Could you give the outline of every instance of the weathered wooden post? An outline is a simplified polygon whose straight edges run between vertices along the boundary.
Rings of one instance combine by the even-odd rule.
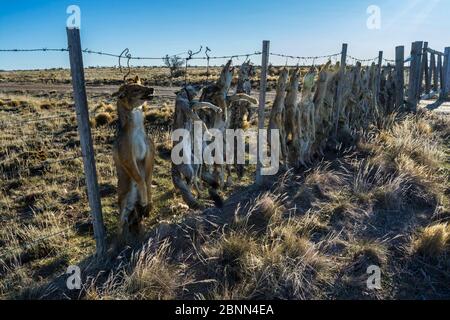
[[[347,56],[348,48],[348,44],[344,43],[342,44],[341,57],[340,66],[338,78],[339,80],[337,90],[337,101],[335,113],[335,123],[334,138],[337,139],[338,130],[339,126],[339,122],[340,112],[341,108],[343,108],[342,103],[343,105],[342,97],[343,85],[343,81],[342,81],[344,76],[346,65]]]
[[[395,66],[396,74],[395,82],[396,92],[396,106],[397,108],[401,107],[404,103],[404,46],[397,46],[396,49],[396,58],[395,56],[396,64],[396,68]]]
[[[73,94],[77,116],[78,130],[80,137],[80,142],[82,151],[86,184],[88,197],[93,223],[94,234],[96,242],[96,252],[97,258],[103,257],[106,252],[106,234],[103,222],[102,211],[98,185],[96,167],[89,118],[88,105],[85,84],[83,61],[80,36],[80,30],[77,28],[67,28],[68,45],[73,89]]]
[[[442,57],[442,55],[438,55],[437,62],[437,71],[439,78],[439,89],[440,93],[439,95],[441,98],[442,93],[443,83],[444,82],[443,75]]]
[[[438,80],[436,64],[436,55],[433,53],[431,53],[430,58],[430,78],[432,78],[432,87],[434,92],[437,92],[438,90]]]
[[[425,85],[424,90],[426,94],[429,94],[431,89],[430,82],[429,74],[428,61],[428,42],[425,42],[424,45],[423,49],[422,62],[422,68],[421,75],[420,84],[421,88],[423,84],[423,78],[425,81]]]
[[[448,99],[448,96],[450,92],[450,47],[445,47],[444,58],[443,75],[442,92],[441,99],[445,100]]]
[[[416,111],[418,102],[420,97],[420,87],[421,61],[423,41],[417,41],[412,43],[411,54],[410,71],[409,78],[408,101],[408,106],[411,111]]]
[[[378,60],[378,65],[377,82],[377,88],[376,86],[377,94],[377,98],[380,91],[381,78],[382,66],[383,55],[383,51],[379,51]]]
[[[259,97],[258,120],[258,130],[260,130],[264,128],[265,118],[266,91],[267,87],[267,80],[269,57],[270,41],[264,39],[262,46],[262,63],[261,68],[260,91]],[[256,178],[256,184],[259,185],[263,183],[261,155],[262,151],[261,139],[259,139],[259,131],[258,131],[257,140],[257,155]]]

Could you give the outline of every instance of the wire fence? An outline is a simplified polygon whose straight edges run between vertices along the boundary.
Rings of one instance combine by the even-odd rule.
[[[12,260],[14,256],[20,255],[16,253],[18,250],[22,251],[31,249],[35,246],[41,243],[58,236],[63,235],[75,229],[80,229],[82,224],[88,224],[92,223],[92,219],[86,219],[78,222],[78,227],[77,225],[64,228],[58,231],[41,237],[34,240],[25,242],[5,248],[2,248],[2,252],[0,254],[0,262],[4,258],[8,257]],[[0,219],[0,223],[4,221]]]
[[[213,56],[209,55],[210,48],[205,46],[205,56],[198,56],[202,51],[202,46],[199,51],[195,52],[190,51],[190,50],[176,54],[160,56],[159,57],[155,56],[151,57],[147,56],[134,56],[130,53],[128,47],[119,54],[87,49],[83,49],[82,52],[87,54],[111,57],[119,59],[119,67],[121,67],[121,59],[132,60],[143,60],[164,61],[168,58],[177,57],[185,61],[196,60],[204,60],[208,61],[213,60],[217,60],[246,58],[247,61],[250,57],[259,56],[263,53],[258,51],[248,53],[229,55]],[[327,58],[329,59],[339,57],[343,53],[341,52],[323,55],[309,56],[302,56],[280,53],[269,53],[270,56],[296,60],[306,62],[312,62],[313,65],[316,60]],[[0,49],[0,52],[6,53],[9,52],[15,53],[22,52],[68,52],[68,48],[35,48],[33,49]],[[348,58],[354,61],[365,62],[376,61],[378,57],[363,59],[357,58],[347,54],[347,58]],[[395,62],[395,60],[383,59],[386,62]],[[189,66],[193,68],[197,66]],[[188,55],[184,57],[183,55]]]
[[[164,61],[168,57],[179,57],[186,60],[217,60],[242,58],[243,57],[249,58],[249,57],[261,55],[260,51],[242,54],[229,55],[215,56],[194,56],[194,54],[199,54],[200,52],[193,53],[190,51],[183,52],[176,54],[159,56],[159,57],[134,56],[129,53],[129,49],[127,47],[121,54],[117,54],[87,49],[83,49],[82,52],[88,54],[104,56],[112,57],[120,59],[133,60],[153,60]],[[6,53],[9,52],[13,53],[24,52],[66,52],[70,51],[66,48],[36,48],[32,49],[0,49],[0,52]],[[182,57],[182,55],[187,55],[186,57]]]
[[[245,61],[249,61],[251,57],[261,56],[263,52],[257,51],[248,53],[231,55],[210,55],[211,50],[207,46],[204,51],[204,56],[199,56],[202,52],[203,46],[199,50],[195,52],[189,50],[175,54],[158,57],[142,56],[135,56],[131,54],[128,48],[124,50],[119,54],[87,49],[81,50],[84,54],[104,56],[118,59],[118,65],[122,70],[122,59],[126,60],[128,71],[124,79],[129,75],[131,70],[130,61],[144,61],[144,60],[165,62],[169,58],[173,58],[177,57],[183,61],[185,70],[185,83],[189,81],[188,71],[189,65],[189,61],[206,61],[206,65],[207,71],[205,75],[207,82],[210,76],[209,68],[211,60],[236,59],[245,58]],[[28,124],[39,123],[60,119],[64,119],[76,116],[74,111],[50,116],[17,120],[0,120],[0,125],[3,129],[10,127],[20,128]],[[344,52],[339,52],[325,55],[309,56],[300,56],[281,53],[270,53],[269,55],[273,57],[284,58],[287,66],[290,60],[297,60],[297,67],[301,64],[305,66],[309,64],[313,66],[321,59],[338,59]],[[59,163],[63,163],[82,158],[82,155],[76,154],[75,156],[46,160],[32,166],[20,168],[11,174],[11,172],[5,174],[3,169],[1,173],[3,179],[27,173],[34,170],[44,170],[53,164]],[[70,226],[64,229],[29,242],[7,248],[2,248],[1,258],[16,250],[29,248],[39,243],[60,235],[74,229],[74,226]],[[172,130],[171,125],[149,125],[147,128],[151,135],[170,140],[169,134]],[[37,48],[33,49],[0,49],[0,53],[41,52],[45,53],[50,52],[68,52],[69,48]],[[375,62],[380,57],[361,59],[350,55],[346,55],[346,59],[355,62],[366,63]],[[157,94],[154,96],[169,99],[174,99],[176,95],[164,94]],[[76,126],[70,129],[59,133],[61,134],[76,133]],[[388,64],[397,62],[395,60],[383,58],[382,61]],[[92,134],[100,133],[104,135],[105,131],[100,130],[92,130]],[[48,131],[40,130],[48,135],[56,133],[53,131]],[[0,216],[0,222],[3,223],[10,221]],[[21,215],[17,215],[14,219],[20,219]],[[86,220],[85,223],[90,223],[92,220]],[[435,54],[443,54],[433,50]],[[35,133],[21,133],[28,134],[31,136]]]

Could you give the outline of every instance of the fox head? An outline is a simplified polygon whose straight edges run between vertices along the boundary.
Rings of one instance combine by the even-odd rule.
[[[132,81],[121,86],[117,92],[113,94],[113,97],[117,97],[118,99],[126,109],[131,110],[138,107],[142,105],[147,101],[153,100],[154,88],[147,87],[141,84],[141,81],[137,75]]]

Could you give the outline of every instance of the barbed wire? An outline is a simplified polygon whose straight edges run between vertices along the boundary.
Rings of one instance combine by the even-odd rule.
[[[37,49],[0,49],[0,52],[48,52],[46,51],[53,52],[58,52],[56,51],[63,52],[68,52],[68,49],[66,48],[57,48],[59,49],[51,48],[39,48]]]
[[[341,52],[332,54],[327,55],[311,56],[296,56],[284,54],[276,53],[269,53],[269,55],[287,58],[294,59],[298,59],[309,60],[325,58],[330,58],[341,55]]]
[[[0,120],[0,123],[3,124],[18,125],[22,125],[30,123],[39,122],[49,120],[57,119],[62,118],[66,118],[71,117],[76,115],[73,113],[69,113],[71,114],[62,114],[53,116],[37,118],[35,119],[31,119],[15,121],[10,121]]]
[[[48,165],[70,161],[83,158],[82,157],[82,155],[77,155],[79,156],[70,157],[62,159],[55,159],[42,161],[41,163],[31,166],[27,167],[23,167],[11,173],[9,173],[1,172],[0,175],[5,179],[10,179],[14,176],[19,175],[25,172],[27,172],[41,170],[45,169]]]
[[[20,133],[20,138],[26,139],[25,141],[30,142],[34,142],[63,143],[62,141],[58,141],[58,136],[63,136],[61,135],[71,133],[69,134],[77,133],[77,128],[72,129],[74,130],[66,131],[63,133],[57,133],[49,131],[43,130],[38,130],[38,132],[45,135],[36,136],[36,132],[32,133]],[[96,141],[109,136],[114,135],[116,130],[114,125],[105,125],[105,126],[91,130],[92,139]],[[172,131],[172,126],[163,124],[146,124],[145,127],[149,130],[149,134],[152,135],[154,134],[159,135],[165,134]],[[6,143],[2,143],[5,141],[11,143],[11,138],[6,138],[5,140],[1,140],[0,148],[5,149],[9,149],[14,148],[17,144],[13,145]],[[13,132],[6,132],[7,136],[15,135],[17,139],[18,134]],[[74,142],[79,142],[79,140],[75,140]],[[48,140],[44,140],[45,138],[49,138]]]
[[[347,55],[347,59],[348,58],[354,61],[359,62],[369,62],[374,61],[378,59],[378,56],[373,58],[364,59],[360,59],[350,55]]]
[[[234,55],[222,56],[209,56],[209,60],[224,59],[232,59],[244,57],[248,58],[252,56],[254,56],[261,55],[262,53],[258,51],[256,52],[251,53]],[[208,57],[204,56],[206,57],[192,57],[191,61],[192,60],[208,60]]]
[[[35,48],[33,49],[0,49],[0,52],[69,52],[68,48]],[[118,58],[123,57],[122,55],[99,51],[92,50],[88,49],[83,49],[82,51],[83,53],[100,55]],[[159,60],[165,58],[163,57],[147,57],[135,56],[131,56],[130,59],[133,60]],[[187,52],[183,52],[181,53],[168,56],[171,57],[178,56],[180,55],[187,54]]]
[[[71,127],[67,127],[55,129],[47,128],[38,128],[32,129],[26,132],[23,132],[24,128],[19,126],[17,127],[10,127],[6,126],[2,127],[2,133],[4,133],[4,135],[10,135],[31,136],[35,136],[37,132],[38,133],[44,133],[47,135],[55,137],[60,136],[64,134],[68,134],[77,132],[77,125],[75,124],[68,124],[72,126]]]
[[[29,249],[39,243],[54,237],[58,236],[67,232],[73,229],[74,228],[78,229],[80,227],[74,226],[70,226],[68,227],[63,229],[57,232],[43,236],[43,237],[21,244],[11,246],[4,248],[2,248],[3,253],[0,253],[0,257],[6,257],[9,253],[13,253],[15,250],[20,249]],[[81,224],[92,223],[92,219],[89,218],[76,223]]]
[[[184,59],[193,60],[203,60],[210,59],[208,60],[219,59],[235,58],[244,57],[248,57],[261,54],[261,52],[256,52],[245,54],[217,56],[201,57],[194,57],[188,58],[191,51],[185,51],[177,54],[169,55],[169,57],[174,57],[184,55],[188,55],[188,57],[184,57]],[[66,52],[70,51],[66,48],[35,48],[31,49],[0,49],[0,52]],[[82,50],[83,53],[92,54],[117,58],[124,58],[123,54],[117,54],[87,49]],[[142,56],[134,56],[130,54],[127,58],[129,57],[130,60],[164,60],[167,56],[150,57]]]
[[[211,56],[207,54],[204,56],[193,56],[191,50],[171,55],[167,55],[159,57],[134,56],[129,53],[125,57],[123,53],[117,54],[106,52],[87,49],[83,49],[82,53],[92,54],[117,58],[126,58],[129,60],[163,60],[168,57],[174,57],[184,55],[189,55],[186,57],[182,57],[183,60],[206,60],[209,62],[210,60],[227,59],[231,59],[243,57],[248,57],[259,55],[263,53],[259,51],[250,53],[233,55]],[[332,54],[312,56],[300,56],[278,53],[269,53],[269,55],[274,56],[282,57],[290,59],[305,60],[314,60],[324,58],[332,58],[341,55],[341,52]],[[0,52],[69,52],[68,48],[43,48],[21,49],[13,48],[15,49],[0,49]],[[347,55],[348,58],[360,62],[368,62],[377,60],[378,57],[363,59],[357,58],[351,55]],[[442,52],[428,48],[427,52],[442,55]],[[386,62],[395,63],[395,60],[382,58]],[[207,52],[211,50],[207,46]],[[407,58],[405,62],[410,61]],[[189,67],[195,67],[194,65]]]

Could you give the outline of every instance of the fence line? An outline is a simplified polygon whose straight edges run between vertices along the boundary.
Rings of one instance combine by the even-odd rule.
[[[395,63],[396,76],[395,81],[399,85],[396,94],[396,101],[398,105],[404,103],[404,73],[405,63],[410,62],[408,88],[406,94],[411,111],[415,109],[423,89],[423,79],[425,79],[425,92],[429,92],[433,81],[435,90],[440,90],[441,98],[446,96],[450,90],[450,47],[445,49],[445,53],[429,48],[426,44],[424,49],[422,41],[413,43],[410,57],[405,60],[403,46],[397,51],[395,60],[383,58],[382,52],[375,58],[362,59],[346,54],[346,50],[335,54],[312,56],[297,56],[279,53],[269,53],[268,48],[262,52],[257,51],[251,53],[225,56],[212,56],[208,55],[209,47],[205,52],[205,56],[194,56],[202,51],[194,53],[191,51],[183,52],[175,55],[159,57],[144,57],[131,55],[127,49],[120,54],[116,54],[88,49],[81,50],[81,42],[73,36],[79,34],[79,29],[68,30],[68,37],[71,44],[68,48],[14,49],[0,49],[0,52],[71,52],[72,84],[79,84],[74,86],[74,90],[78,95],[75,104],[80,114],[80,107],[87,109],[87,100],[85,91],[84,76],[82,64],[82,54],[92,54],[116,58],[121,59],[127,59],[128,68],[130,60],[163,60],[168,57],[178,57],[186,62],[186,71],[188,67],[187,62],[191,60],[207,60],[207,78],[209,78],[209,60],[232,59],[263,55],[263,61],[261,65],[262,73],[260,80],[264,82],[264,76],[267,71],[269,56],[279,57],[306,61],[311,59],[314,63],[316,59],[331,58],[341,56],[341,64],[340,75],[345,71],[345,63],[347,58],[357,62],[369,62],[378,60],[379,72],[381,71],[382,62]],[[91,202],[91,211],[95,213],[88,222],[94,223],[94,231],[97,242],[97,252],[104,250],[104,243],[98,239],[104,237],[98,227],[103,225],[100,206],[100,213]],[[62,159],[46,160],[39,164],[18,170],[18,174],[26,171],[42,169],[53,163],[61,163],[72,160],[83,158],[83,156],[78,156]],[[95,168],[95,160],[85,158],[90,152],[86,153],[86,145],[83,149],[86,176],[86,180],[96,183]],[[0,121],[8,124],[19,125],[75,116],[72,112],[59,115],[13,122],[9,121]],[[80,141],[84,140],[83,135],[88,138],[84,143],[93,150],[92,141],[92,134],[100,131],[92,131],[86,127],[86,119],[78,118],[78,127],[83,126],[85,130],[78,129],[81,136]],[[29,246],[61,234],[73,228],[69,227],[58,232],[32,241],[18,248]],[[165,128],[165,132],[171,132],[171,126],[161,125],[150,125],[149,130]],[[98,189],[88,191],[90,202],[93,196],[98,199]],[[265,98],[265,85],[261,85],[260,94],[260,104]],[[155,95],[155,97],[175,99],[174,95],[162,95]],[[338,121],[341,101],[338,101],[337,116]],[[86,163],[91,163],[91,170],[87,170]],[[264,105],[260,105],[260,115],[264,110]],[[80,52],[71,51],[75,47]],[[186,57],[180,57],[182,55],[189,55]],[[339,123],[336,123],[336,131]]]
[[[21,125],[32,123],[39,122],[47,120],[51,120],[63,118],[73,117],[74,115],[73,113],[67,114],[69,113],[65,114],[62,114],[54,116],[45,117],[33,119],[26,120],[20,121],[7,121],[1,120],[0,123],[2,124]]]
[[[378,59],[378,56],[373,58],[362,59],[354,57],[350,55],[347,55],[348,58],[354,61],[359,62],[369,62],[374,61]]]
[[[22,244],[11,246],[4,248],[2,248],[2,252],[0,254],[0,258],[4,257],[18,249],[29,249],[38,244],[47,240],[65,233],[73,229],[74,228],[80,228],[76,226],[70,226],[59,231],[28,242],[26,242]],[[90,223],[93,221],[89,219],[79,222],[79,224],[83,224]]]
[[[92,54],[117,58],[121,58],[131,60],[163,60],[168,57],[178,57],[182,55],[189,54],[189,52],[183,52],[178,54],[168,55],[157,57],[134,56],[130,54],[126,56],[121,54],[117,54],[87,49],[83,49],[82,53]],[[243,57],[248,57],[252,56],[261,55],[261,52],[254,52],[250,53],[233,55],[215,56],[203,57],[179,57],[183,59],[194,60],[206,60],[229,59]],[[0,49],[0,52],[67,52],[70,50],[67,48],[38,48],[34,49]]]
[[[269,53],[270,56],[285,57],[283,58],[302,60],[315,60],[323,58],[329,58],[336,57],[342,54],[341,53],[341,52],[337,53],[325,55],[313,56],[295,56],[286,54],[276,53]]]
[[[19,175],[23,173],[28,172],[35,170],[43,170],[48,166],[52,164],[54,164],[61,163],[78,159],[80,159],[83,157],[80,155],[77,156],[60,159],[55,159],[42,161],[41,163],[31,166],[27,167],[23,167],[18,170],[14,171],[14,173],[12,174],[5,174],[5,172],[2,172],[2,178],[7,180],[11,178],[11,177],[15,175]]]

